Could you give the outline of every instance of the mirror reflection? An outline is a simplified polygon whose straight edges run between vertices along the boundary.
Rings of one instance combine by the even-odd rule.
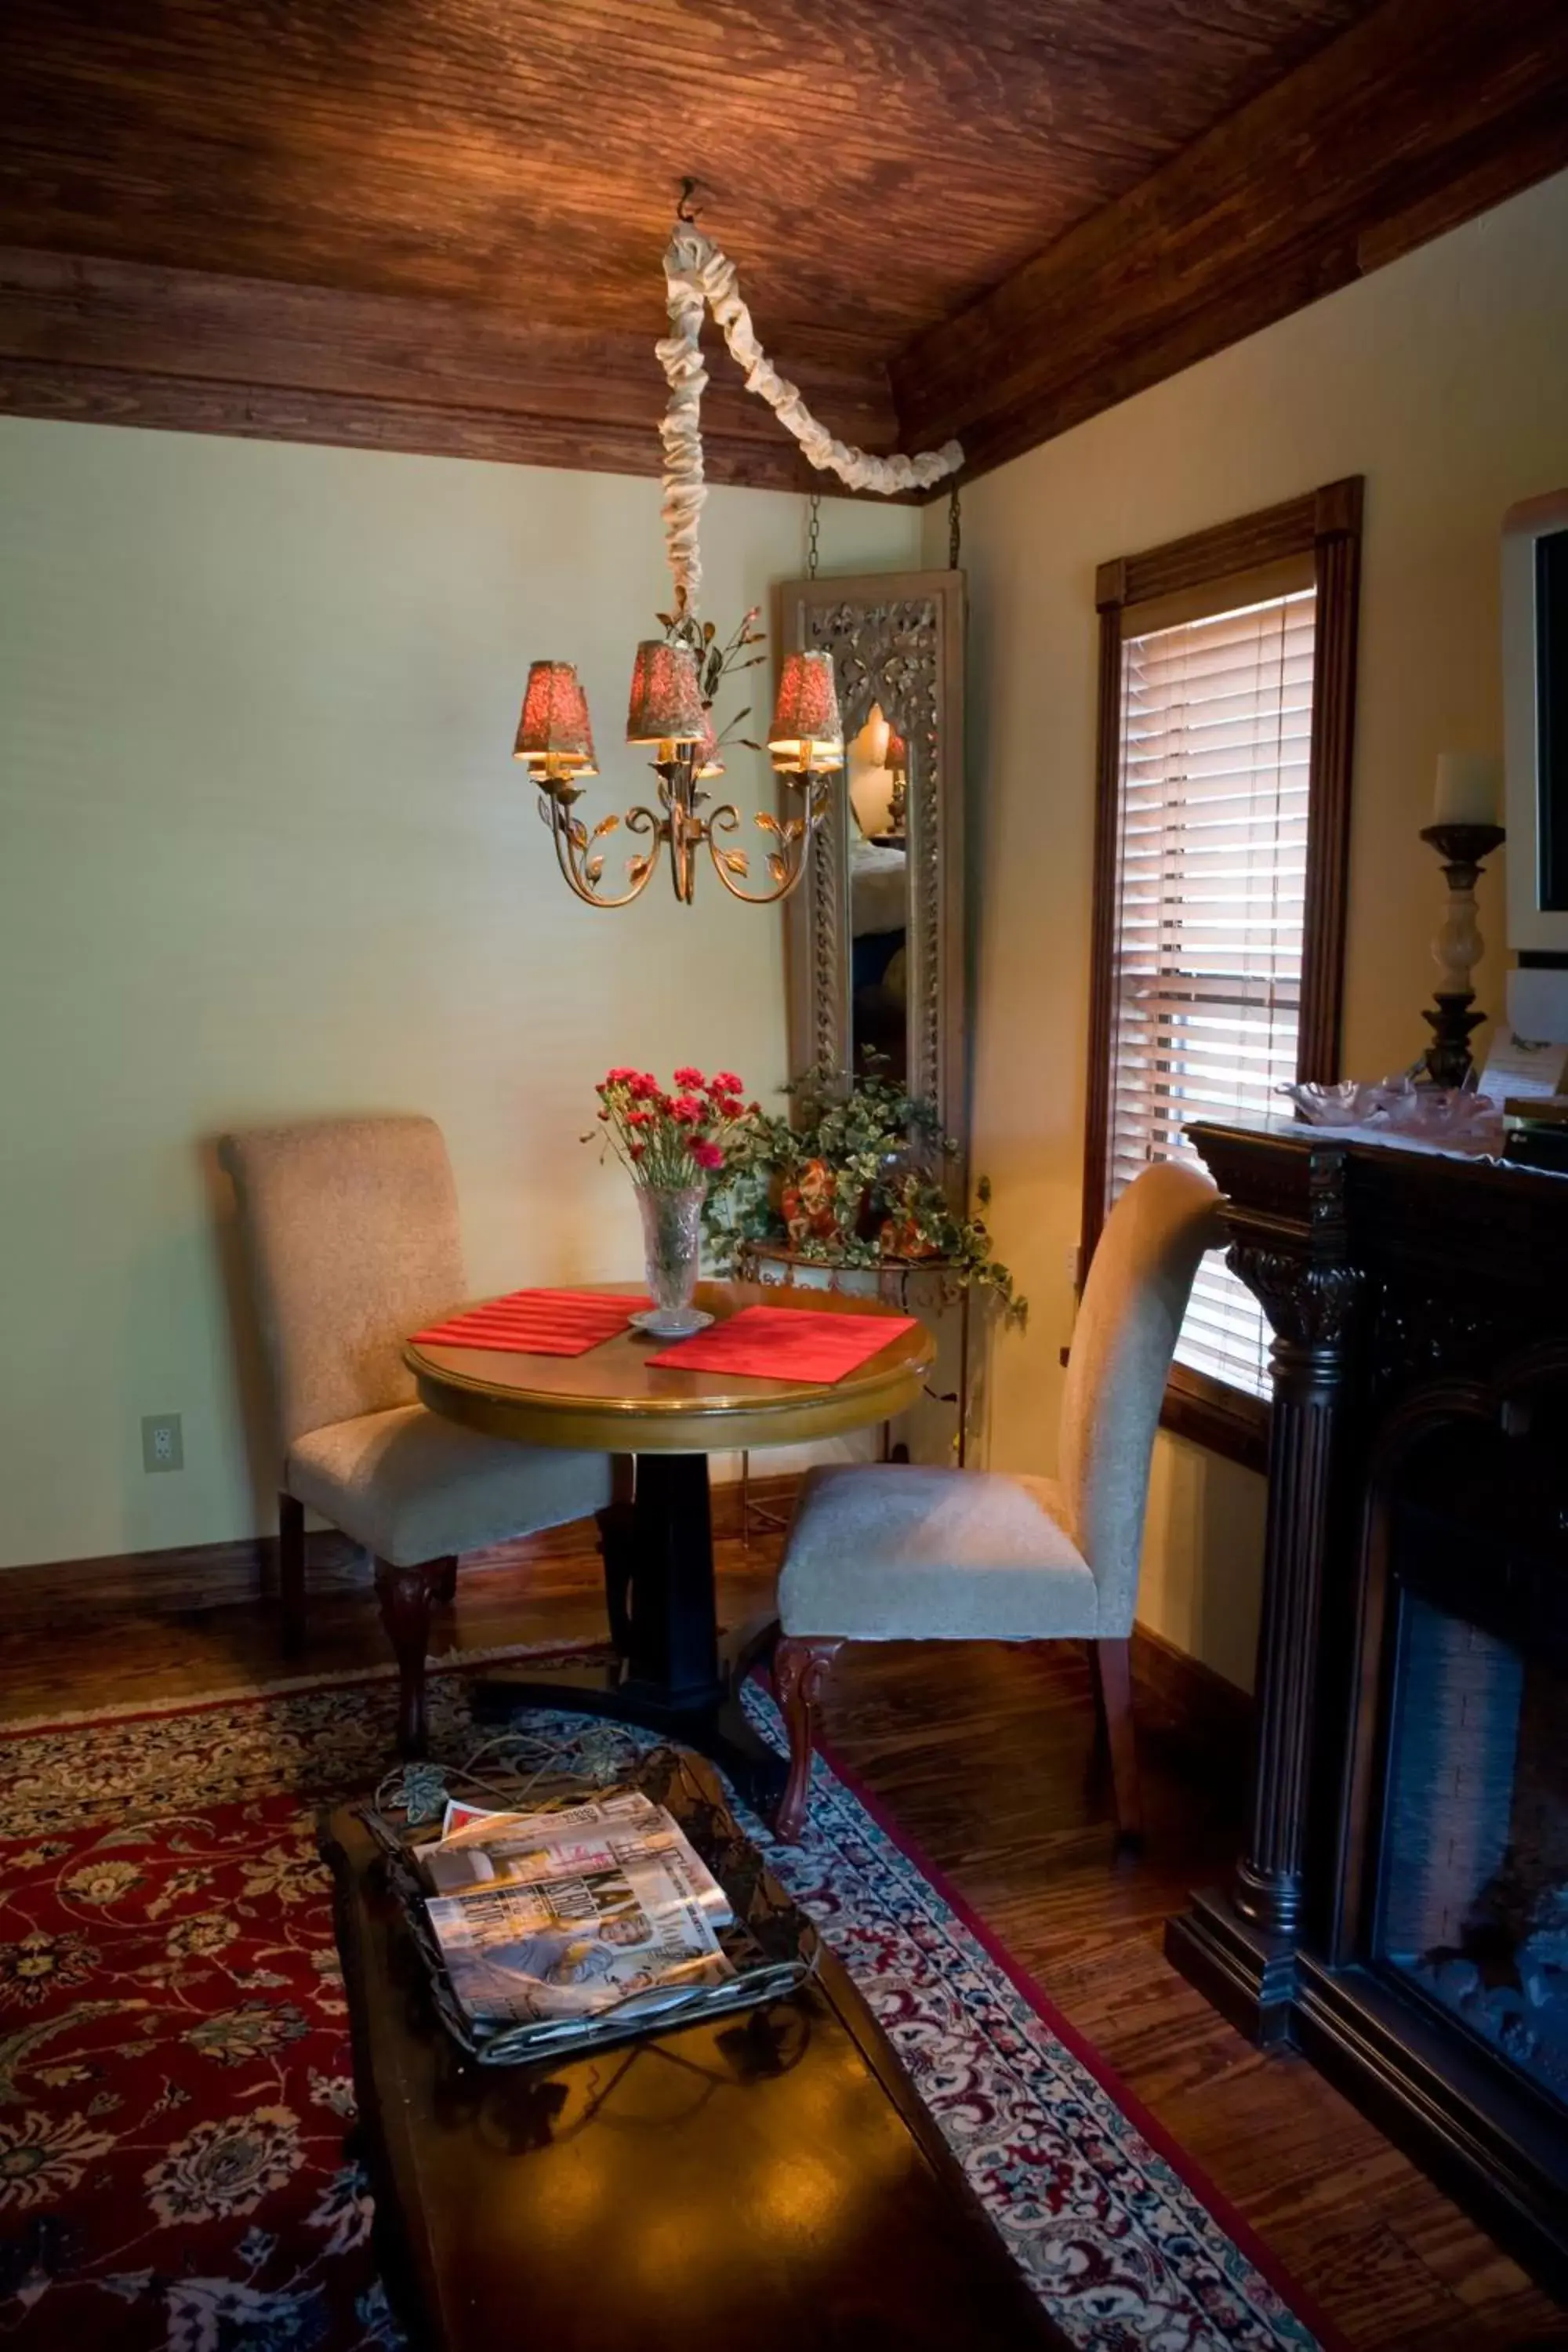
[[[877,1057],[883,1075],[903,1083],[908,1072],[907,993],[910,912],[907,823],[909,752],[904,739],[875,703],[865,724],[847,746],[846,764],[852,831],[849,881],[852,946],[851,1031],[855,1068],[864,1069],[868,1055]]]

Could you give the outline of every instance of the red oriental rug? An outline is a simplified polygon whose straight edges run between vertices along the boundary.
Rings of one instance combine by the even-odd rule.
[[[336,2352],[402,2343],[372,2258],[369,2189],[357,2159],[345,2006],[314,1822],[321,1805],[372,1790],[386,1768],[387,1688],[381,1676],[0,1731],[10,1798],[0,1856],[0,2334],[27,2352],[90,2344],[97,2352]],[[783,1850],[748,1823],[860,1983],[1018,2263],[1069,2340],[1094,2352],[1305,2352],[1328,2340],[1258,2246],[984,1927],[844,1778],[820,1763],[806,1842]],[[617,1769],[642,1737],[578,1717],[531,1716],[528,1727],[559,1738],[563,1763],[601,1773]],[[459,1763],[479,1742],[460,1668],[431,1675],[432,1755]]]

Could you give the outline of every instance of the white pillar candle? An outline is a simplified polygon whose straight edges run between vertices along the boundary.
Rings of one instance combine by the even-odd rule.
[[[1465,751],[1446,751],[1437,756],[1434,822],[1438,824],[1497,825],[1500,816],[1503,775],[1501,760],[1491,754]]]

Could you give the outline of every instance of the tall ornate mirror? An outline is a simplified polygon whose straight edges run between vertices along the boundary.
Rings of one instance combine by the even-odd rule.
[[[821,1063],[851,1073],[874,1054],[910,1093],[933,1099],[947,1131],[966,1144],[963,684],[963,574],[949,571],[800,581],[781,589],[775,643],[781,650],[820,649],[833,654],[847,757],[802,885],[786,904],[790,1059],[795,1073]]]

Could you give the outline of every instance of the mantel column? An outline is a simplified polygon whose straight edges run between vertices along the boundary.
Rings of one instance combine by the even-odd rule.
[[[1268,1935],[1294,1939],[1300,1917],[1303,1850],[1313,1719],[1312,1704],[1324,1564],[1330,1538],[1336,1422],[1360,1274],[1342,1258],[1237,1241],[1228,1252],[1228,1265],[1260,1301],[1275,1335],[1272,1348],[1273,1410],[1270,1433],[1264,1573],[1256,1687],[1257,1750],[1247,1846],[1237,1866],[1233,1901],[1240,1915]]]
[[[1198,1124],[1192,1136],[1221,1190],[1230,1268],[1259,1301],[1273,1333],[1268,1502],[1255,1696],[1255,1748],[1247,1834],[1230,1888],[1195,1893],[1190,1908],[1167,1921],[1164,1949],[1175,1966],[1250,2038],[1268,2045],[1289,2035],[1297,1997],[1321,1605],[1331,1545],[1339,1539],[1343,1505],[1340,1465],[1361,1273],[1352,1259],[1346,1192],[1347,1154],[1342,1144],[1281,1123],[1258,1129]]]

